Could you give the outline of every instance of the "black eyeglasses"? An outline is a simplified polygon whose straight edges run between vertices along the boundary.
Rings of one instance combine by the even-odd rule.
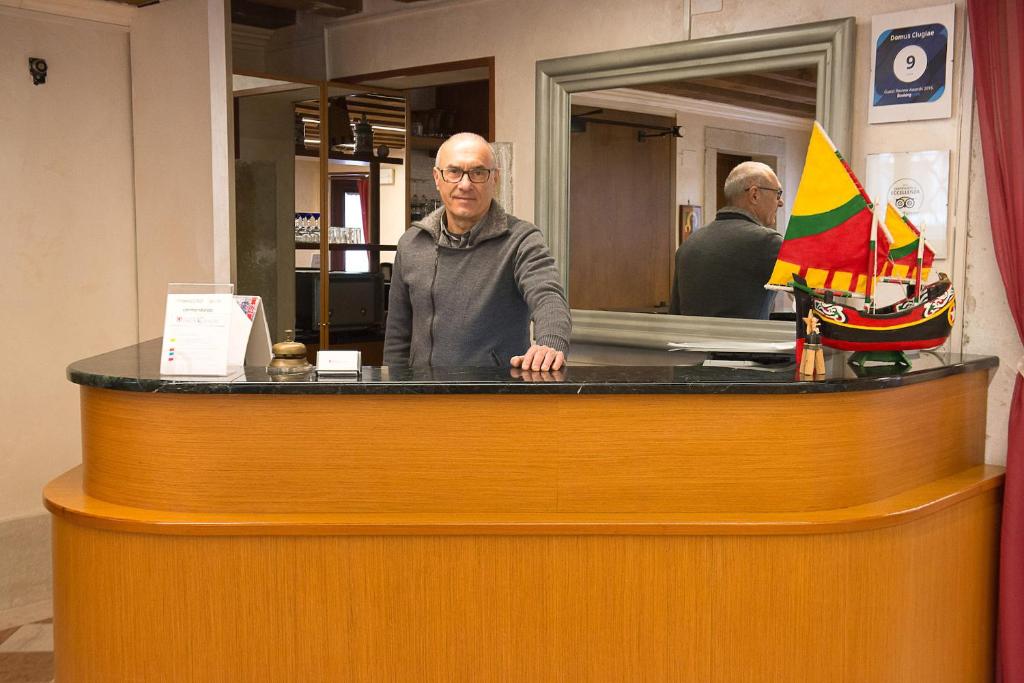
[[[755,188],[767,191],[776,193],[777,199],[781,200],[783,195],[783,191],[781,188],[777,188],[760,186],[752,186],[747,190]]]
[[[442,178],[445,182],[452,183],[459,183],[464,176],[468,175],[471,182],[477,184],[485,183],[495,169],[489,168],[474,168],[466,170],[454,167],[448,167],[443,169],[435,167],[439,171]]]

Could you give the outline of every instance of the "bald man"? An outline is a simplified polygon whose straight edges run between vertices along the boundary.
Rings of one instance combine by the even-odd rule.
[[[764,288],[772,272],[783,238],[775,229],[778,209],[782,206],[782,187],[774,171],[765,164],[751,161],[739,164],[729,174],[724,185],[724,194],[728,205],[718,211],[714,221],[694,233],[677,250],[669,313],[700,316],[768,319],[774,299],[774,293]]]
[[[433,176],[444,206],[412,225],[399,240],[392,278],[384,351],[384,364],[403,366],[499,366],[541,371],[558,370],[565,364],[571,327],[569,311],[556,266],[538,227],[507,214],[493,198],[499,172],[489,143],[477,134],[461,133],[450,137],[438,150]],[[530,339],[530,320],[534,323],[535,342]]]

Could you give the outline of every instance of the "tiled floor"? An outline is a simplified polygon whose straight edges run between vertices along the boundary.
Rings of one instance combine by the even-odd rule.
[[[53,649],[53,633],[52,618],[45,615],[52,614],[52,606],[48,603],[40,603],[10,610],[0,613],[0,683],[49,683],[54,678]]]

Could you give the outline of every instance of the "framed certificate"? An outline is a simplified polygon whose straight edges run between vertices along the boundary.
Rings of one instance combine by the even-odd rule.
[[[929,150],[903,153],[883,153],[867,155],[865,187],[875,204],[883,207],[887,201],[902,215],[906,216],[922,233],[938,259],[948,258],[949,150]]]
[[[951,116],[952,64],[953,54],[954,4],[875,16],[872,19],[872,64],[869,115],[869,123],[876,123],[945,118]]]

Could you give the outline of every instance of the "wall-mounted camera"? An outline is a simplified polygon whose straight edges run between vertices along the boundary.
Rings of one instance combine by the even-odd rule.
[[[41,58],[30,57],[28,61],[29,63],[29,70],[33,80],[33,85],[45,84],[48,68],[46,60]]]

